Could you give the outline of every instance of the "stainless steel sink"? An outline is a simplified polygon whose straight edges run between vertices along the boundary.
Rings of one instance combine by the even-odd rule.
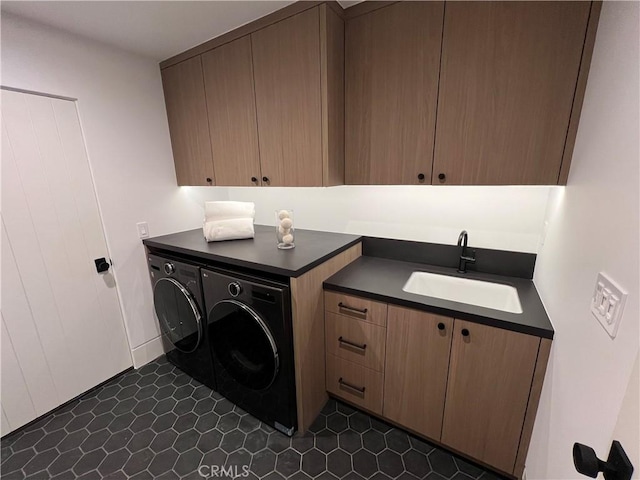
[[[404,286],[403,291],[410,293],[488,308],[521,315],[522,309],[517,290],[513,286],[482,281],[425,272],[413,272]]]

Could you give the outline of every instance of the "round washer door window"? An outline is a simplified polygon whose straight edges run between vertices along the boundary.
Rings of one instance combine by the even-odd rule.
[[[214,305],[209,314],[209,341],[212,351],[227,373],[237,382],[244,387],[254,390],[263,390],[272,384],[278,372],[279,366],[279,358],[276,343],[268,327],[260,316],[248,306],[236,300],[223,300]]]
[[[156,314],[159,320],[162,331],[170,342],[180,351],[186,353],[191,353],[199,346],[202,339],[203,329],[198,307],[191,293],[179,282],[172,278],[160,278],[154,286],[154,303]]]

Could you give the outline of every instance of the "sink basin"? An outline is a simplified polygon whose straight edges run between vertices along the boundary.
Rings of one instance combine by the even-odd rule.
[[[404,286],[403,291],[410,293],[488,308],[521,315],[522,309],[517,291],[514,287],[507,285],[424,272],[413,272]]]

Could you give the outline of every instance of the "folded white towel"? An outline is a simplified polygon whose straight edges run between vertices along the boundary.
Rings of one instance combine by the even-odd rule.
[[[253,219],[255,216],[255,204],[251,202],[221,201],[207,201],[205,204],[205,213],[204,217],[205,222],[210,221],[215,221],[238,218],[248,218]]]
[[[253,218],[238,218],[234,219],[230,219],[204,222],[203,231],[205,239],[209,242],[228,240],[251,238],[254,238],[254,231]]]

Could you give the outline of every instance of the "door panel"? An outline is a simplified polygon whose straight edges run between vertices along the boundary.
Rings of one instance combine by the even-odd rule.
[[[2,381],[1,387],[3,392],[2,401],[2,411],[3,415],[2,430],[2,435],[6,435],[9,432],[27,423],[34,418],[37,417],[37,413],[14,349],[3,317],[2,320],[1,343]],[[12,421],[7,420],[10,417]]]
[[[316,7],[282,21],[251,34],[255,80],[255,89],[262,174],[269,179],[268,186],[322,186],[322,129],[321,118],[319,12]]]
[[[261,185],[261,174],[258,147],[257,124],[252,62],[251,41],[249,35],[214,49],[202,55],[209,125],[216,184],[228,186],[246,186]]]
[[[388,314],[383,415],[391,420],[407,427],[435,440],[440,440],[452,334],[453,319],[410,309],[389,305]],[[439,329],[439,324],[445,325],[443,330]]]
[[[540,338],[528,335],[455,319],[441,443],[460,451],[508,473],[513,471],[536,361]],[[463,335],[463,330],[469,331],[467,336]]]
[[[445,174],[444,183],[454,185],[557,184],[591,3],[590,2],[447,2],[444,25],[433,177],[433,184],[439,184],[438,174]]]
[[[209,134],[208,123],[201,57],[197,56],[165,69],[161,71],[166,106],[177,180],[178,185],[206,186],[215,184],[210,138]]]
[[[100,257],[109,258],[75,102],[2,90],[3,141],[2,146],[3,205],[2,212],[3,231],[2,254],[3,271],[13,279],[2,283],[3,318],[37,416],[41,415],[132,365],[114,280],[112,274],[97,275],[93,259]],[[19,426],[9,411],[5,409],[12,428]]]
[[[433,149],[444,2],[399,2],[348,21],[346,28],[345,56],[346,72],[346,140],[345,171],[347,184],[430,184]],[[418,178],[419,173],[424,175],[422,183]]]

